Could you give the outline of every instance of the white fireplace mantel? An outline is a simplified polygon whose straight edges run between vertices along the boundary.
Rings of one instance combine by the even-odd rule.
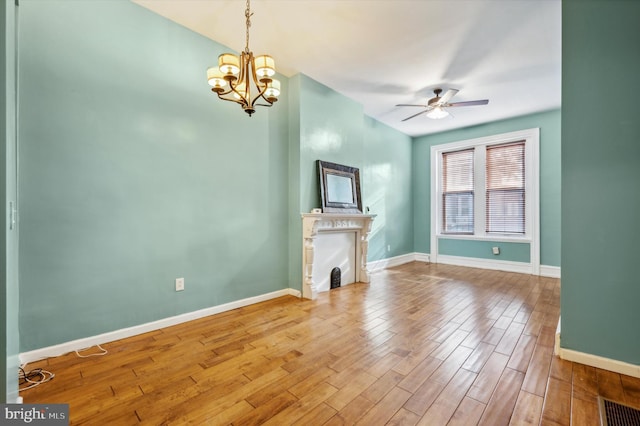
[[[315,241],[319,234],[329,232],[351,232],[356,234],[356,250],[355,257],[357,264],[355,268],[355,282],[369,283],[369,278],[367,267],[368,236],[371,230],[372,223],[376,215],[360,214],[325,213],[302,214],[303,230],[303,298],[313,299],[317,298],[318,288],[313,279],[314,266],[317,262],[315,250]]]

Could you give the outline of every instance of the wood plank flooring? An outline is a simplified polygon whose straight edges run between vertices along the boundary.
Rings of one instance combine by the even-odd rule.
[[[559,314],[560,280],[518,274],[416,262],[372,274],[371,284],[354,284],[320,294],[316,301],[285,297],[103,345],[110,352],[104,357],[79,358],[73,353],[27,365],[26,370],[40,367],[57,374],[53,381],[22,393],[25,403],[70,403],[71,424],[102,425],[183,425],[444,425],[599,425],[597,395],[640,407],[640,380],[562,360],[553,355],[554,336]]]

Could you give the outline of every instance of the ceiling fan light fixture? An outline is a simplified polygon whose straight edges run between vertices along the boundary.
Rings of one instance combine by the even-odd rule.
[[[488,99],[451,103],[450,100],[458,91],[457,89],[449,89],[441,98],[442,89],[438,88],[434,89],[435,97],[428,99],[426,104],[397,104],[398,107],[420,107],[425,109],[402,120],[403,122],[418,116],[424,114],[431,119],[440,119],[445,118],[451,115],[446,108],[455,107],[485,105],[489,103]]]
[[[437,106],[427,113],[428,114],[425,115],[431,119],[441,119],[446,117],[450,115],[447,111],[439,106]]]

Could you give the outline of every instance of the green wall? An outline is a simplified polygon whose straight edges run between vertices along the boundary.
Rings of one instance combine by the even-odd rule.
[[[430,170],[431,166],[430,151],[432,146],[532,128],[540,128],[540,264],[548,266],[560,266],[560,250],[561,160],[560,127],[561,115],[559,109],[495,122],[414,138],[412,159],[413,163],[412,185],[414,209],[414,251],[424,253],[430,253],[431,224],[430,219],[430,208],[431,186]],[[490,245],[500,245],[502,255],[494,256],[488,251],[479,250],[477,242],[457,240],[453,244],[445,243],[446,254],[452,255],[528,262],[529,257],[524,258],[521,244],[513,246],[503,243],[484,242]]]
[[[363,183],[363,206],[368,206],[371,213],[377,215],[373,223],[370,238],[368,256],[369,261],[383,259],[413,252],[413,203],[411,195],[411,157],[412,139],[375,120],[365,116],[364,121],[364,166],[360,173]]]
[[[479,240],[472,240],[450,239],[440,238],[438,242],[439,252],[440,255],[447,255],[474,258],[527,263],[530,262],[530,243],[499,242]],[[492,248],[496,246],[499,248],[499,255],[493,255]]]
[[[361,105],[306,76],[296,76],[300,88],[299,109],[300,125],[299,160],[300,212],[307,212],[316,207],[321,207],[316,160],[323,160],[360,168],[362,207],[369,207],[371,214],[376,214],[369,243],[368,260],[372,261],[412,252],[411,166],[411,138],[364,115]],[[301,238],[297,244],[301,251]]]
[[[564,348],[640,365],[640,310],[638,306],[640,295],[637,248],[640,235],[638,216],[640,209],[640,126],[637,96],[640,92],[640,25],[640,2],[624,1],[565,1],[562,10],[563,44],[562,89],[563,104],[562,109],[562,273],[563,277],[561,295],[562,329],[561,344]],[[599,95],[611,98],[610,102],[598,102]]]
[[[19,103],[20,187],[21,230],[20,241],[20,315],[21,351],[26,351],[139,324],[282,289],[288,288],[288,101],[286,97],[271,109],[261,109],[250,118],[236,105],[218,100],[206,84],[206,69],[227,49],[128,1],[23,1],[20,6]],[[187,290],[175,293],[174,279],[184,276]]]
[[[86,337],[290,287],[301,289],[301,213],[319,206],[316,161],[320,159],[361,167],[363,204],[378,216],[369,248],[369,261],[412,252],[413,246],[411,196],[411,138],[365,116],[360,105],[303,75],[282,79],[284,95],[272,109],[262,109],[249,119],[237,106],[217,100],[206,84],[205,71],[226,48],[129,2],[97,1],[90,2],[25,0],[21,3],[19,68],[20,200],[22,228],[20,251],[20,309],[21,351],[27,351]],[[187,290],[176,294],[173,280],[184,276]]]
[[[16,21],[17,9],[14,2],[8,1],[0,8],[0,20],[3,24],[1,50],[2,63],[0,70],[4,84],[0,85],[1,97],[4,101],[0,109],[0,125],[4,143],[0,153],[0,161],[3,165],[3,173],[0,173],[0,186],[5,207],[0,214],[3,225],[1,232],[3,242],[0,255],[0,274],[2,278],[2,286],[0,304],[0,314],[3,320],[4,327],[0,333],[0,360],[0,379],[3,384],[0,388],[0,401],[14,403],[18,395],[19,339],[18,314],[19,295],[18,280],[18,237],[17,222],[13,227],[9,225],[8,213],[10,205],[16,207],[17,197],[16,105]]]

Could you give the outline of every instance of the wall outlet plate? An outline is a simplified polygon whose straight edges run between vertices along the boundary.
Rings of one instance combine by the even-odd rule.
[[[500,253],[500,248],[498,247],[494,247],[493,246],[492,251],[494,255],[499,255]]]
[[[183,291],[184,289],[185,284],[184,283],[184,278],[177,278],[175,281],[175,290],[178,291]]]

